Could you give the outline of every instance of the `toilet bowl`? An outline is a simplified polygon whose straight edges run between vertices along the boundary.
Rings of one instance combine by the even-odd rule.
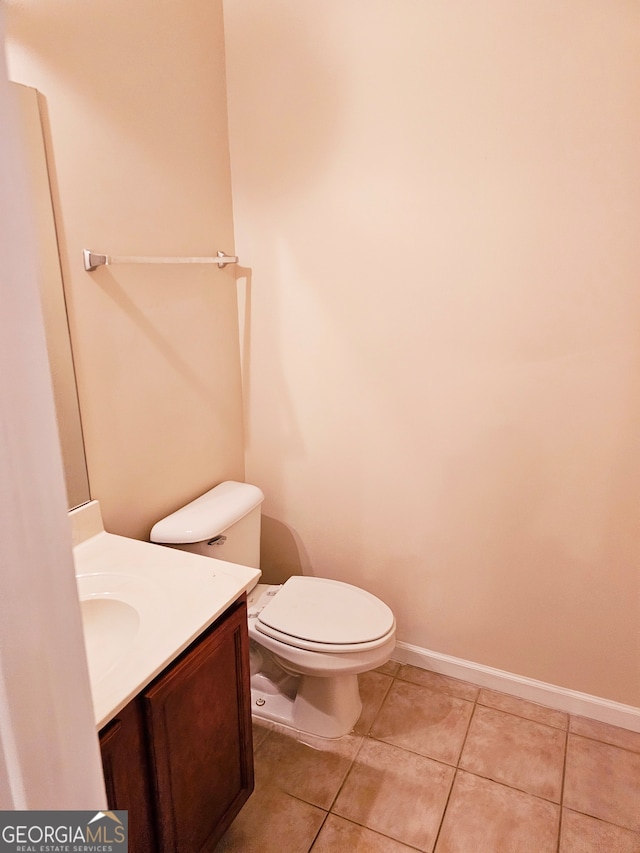
[[[330,738],[340,737],[350,732],[360,716],[362,708],[357,675],[382,665],[390,658],[395,646],[396,625],[393,613],[384,602],[359,587],[326,578],[294,576],[281,585],[258,584],[248,592],[248,628],[250,640],[252,712],[256,717],[277,722],[307,733]],[[156,524],[151,533],[152,541],[259,569],[260,506],[264,498],[260,488],[228,480]]]
[[[338,737],[352,730],[362,711],[357,675],[380,666],[389,659],[395,647],[395,620],[391,611],[383,602],[358,587],[328,579],[295,576],[279,587],[259,585],[249,594],[249,636],[260,652],[260,666],[252,671],[252,700],[256,714],[270,720],[290,725],[297,729],[328,737]],[[277,665],[269,667],[269,661]]]

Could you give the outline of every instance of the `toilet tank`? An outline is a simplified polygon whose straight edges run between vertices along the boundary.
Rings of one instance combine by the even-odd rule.
[[[225,481],[175,512],[156,523],[152,529],[150,537],[151,542],[259,569],[260,551],[261,506],[264,499],[262,491],[257,486],[233,481]]]

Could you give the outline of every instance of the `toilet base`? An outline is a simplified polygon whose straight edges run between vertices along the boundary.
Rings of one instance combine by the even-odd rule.
[[[327,738],[339,738],[351,732],[361,714],[362,708],[357,675],[340,675],[331,677],[297,676],[285,674],[274,680],[261,671],[251,676],[252,713],[255,717],[275,722],[309,734]]]

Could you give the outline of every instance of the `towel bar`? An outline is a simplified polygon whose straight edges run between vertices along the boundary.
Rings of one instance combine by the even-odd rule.
[[[182,264],[186,263],[197,264],[216,264],[222,269],[228,264],[238,263],[238,257],[226,255],[223,251],[218,251],[216,257],[177,257],[113,256],[97,253],[90,250],[84,249],[83,254],[84,267],[86,271],[93,271],[102,265],[123,264]]]

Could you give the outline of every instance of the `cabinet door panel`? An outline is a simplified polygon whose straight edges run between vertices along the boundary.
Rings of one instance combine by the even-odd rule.
[[[253,770],[249,679],[249,647],[246,620],[246,604],[240,603],[232,614],[227,616],[142,694],[149,737],[151,773],[153,782],[161,850],[165,853],[202,853],[212,850],[253,789]]]
[[[128,810],[129,842],[129,853],[146,853],[156,850],[153,818],[146,766],[146,753],[142,711],[138,703],[132,701],[99,735],[108,806],[113,810]]]

